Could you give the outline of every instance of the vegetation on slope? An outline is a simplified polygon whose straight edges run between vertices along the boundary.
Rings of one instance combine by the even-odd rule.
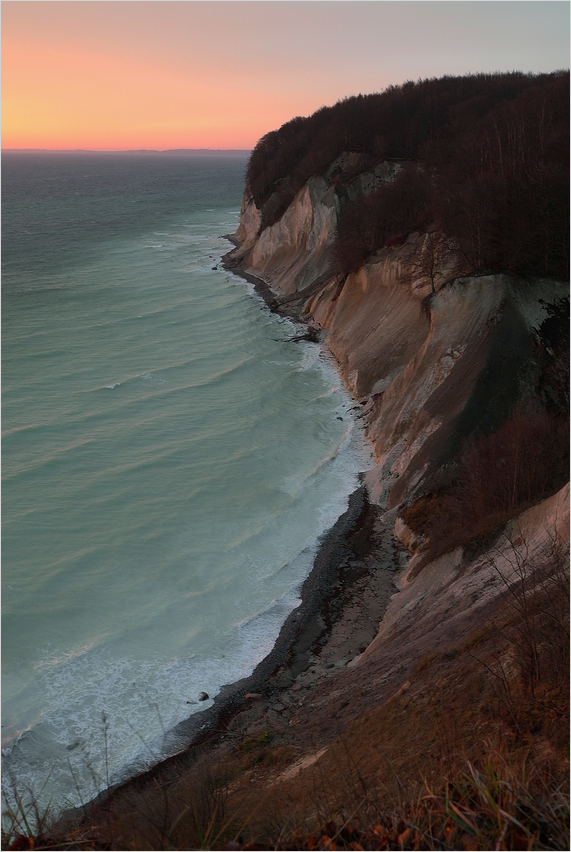
[[[404,239],[409,232],[438,226],[474,270],[506,271],[568,277],[569,193],[569,73],[558,72],[537,76],[518,73],[445,77],[390,87],[382,93],[344,99],[332,107],[324,107],[308,118],[297,117],[262,138],[252,153],[247,170],[247,184],[257,207],[261,210],[262,229],[277,221],[309,177],[324,174],[341,152],[358,152],[357,167],[353,161],[350,171],[335,170],[330,177],[343,201],[344,184],[386,158],[404,161],[395,182],[344,205],[339,222],[335,253],[338,269],[346,273],[358,269],[371,253],[387,244]]]

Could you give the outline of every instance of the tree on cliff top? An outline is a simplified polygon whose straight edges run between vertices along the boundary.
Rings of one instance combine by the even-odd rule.
[[[362,195],[344,209],[339,224],[335,256],[346,272],[358,267],[372,252],[411,231],[436,221],[447,235],[454,238],[469,265],[474,269],[505,270],[567,277],[569,262],[569,72],[536,75],[518,73],[445,77],[390,87],[381,93],[344,99],[332,107],[324,107],[308,118],[296,118],[262,138],[251,155],[247,172],[248,189],[261,212],[262,229],[278,220],[310,176],[322,174],[343,151],[353,151],[363,172],[384,159],[405,159],[423,167],[415,172],[430,177],[429,186],[417,187],[422,198],[412,201],[404,186],[405,178],[377,189],[372,200]],[[342,183],[355,176],[355,163],[350,176],[341,168],[330,176],[343,198]],[[405,179],[412,180],[412,169]]]

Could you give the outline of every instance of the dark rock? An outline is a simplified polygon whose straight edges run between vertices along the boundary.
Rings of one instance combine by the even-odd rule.
[[[199,701],[203,701],[208,700],[209,696],[206,692],[201,692],[198,697],[199,699]]]

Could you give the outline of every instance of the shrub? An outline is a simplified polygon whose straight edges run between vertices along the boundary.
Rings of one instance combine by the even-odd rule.
[[[540,500],[554,493],[566,483],[569,473],[569,416],[551,413],[541,408],[525,408],[519,402],[509,419],[493,433],[472,435],[468,440],[456,466],[452,484],[437,492],[423,496],[401,512],[402,519],[415,532],[430,539],[430,551],[426,558],[431,558],[498,526]]]

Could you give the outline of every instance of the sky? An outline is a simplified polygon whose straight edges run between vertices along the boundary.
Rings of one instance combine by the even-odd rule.
[[[106,150],[196,148],[252,149],[260,137],[297,115],[309,115],[323,105],[330,105],[347,96],[381,91],[389,85],[422,78],[500,71],[548,72],[569,67],[569,3],[565,0],[519,0],[470,2],[466,0],[384,2],[380,0],[166,0],[3,0],[1,5],[2,71],[2,148],[84,149]]]

